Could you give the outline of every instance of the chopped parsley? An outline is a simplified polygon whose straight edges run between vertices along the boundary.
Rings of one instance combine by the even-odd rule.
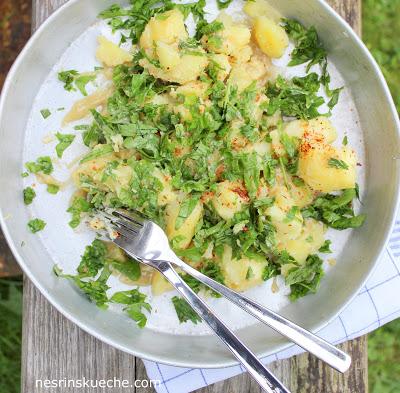
[[[25,204],[27,205],[31,204],[33,200],[36,196],[36,194],[35,190],[31,187],[26,187],[23,191],[23,199]]]
[[[62,159],[63,152],[71,145],[75,138],[75,135],[71,134],[62,134],[58,132],[57,131],[56,136],[56,137],[59,142],[56,146],[55,151],[56,149],[57,156]]]
[[[58,185],[54,184],[49,184],[47,187],[47,192],[51,194],[57,194],[59,192],[60,188]]]
[[[332,253],[331,249],[330,248],[332,242],[330,241],[332,240],[325,240],[324,244],[320,247],[319,252],[322,253]]]
[[[184,323],[188,321],[192,321],[195,325],[199,322],[201,322],[201,318],[199,316],[185,300],[176,296],[175,295],[172,299],[173,304],[175,308],[176,313],[180,323]]]
[[[47,175],[51,174],[53,170],[53,165],[50,157],[48,156],[42,156],[37,159],[36,162],[27,162],[25,165],[29,172],[32,173],[37,173],[41,172]]]
[[[310,217],[323,222],[330,227],[338,230],[342,230],[350,228],[358,228],[363,224],[366,218],[365,214],[355,215],[352,205],[352,201],[356,196],[356,189],[346,189],[339,195],[326,194],[318,197],[310,206],[305,207],[302,211],[303,217],[306,218]]]
[[[28,227],[31,232],[34,233],[38,232],[44,229],[46,225],[46,223],[42,220],[38,218],[34,218],[36,219],[31,219],[28,223]]]
[[[115,303],[126,305],[123,309],[128,315],[132,319],[136,321],[138,328],[143,328],[146,324],[147,318],[143,311],[151,312],[151,308],[150,304],[146,302],[146,295],[142,294],[138,289],[132,289],[132,290],[117,292],[110,298],[110,302]]]
[[[40,110],[40,112],[43,118],[46,119],[51,115],[51,113],[49,109],[44,109]]]
[[[67,70],[58,73],[58,79],[64,83],[64,89],[68,91],[76,91],[77,88],[84,96],[87,96],[86,85],[90,82],[96,80],[96,74],[92,73],[88,74],[81,74],[75,70]]]
[[[316,293],[317,289],[319,288],[320,282],[324,274],[323,267],[322,269],[323,260],[316,255],[310,255],[307,259],[305,264],[294,268],[290,269],[288,274],[285,279],[285,283],[290,286],[291,291],[289,298],[293,301],[310,293]]]
[[[331,167],[338,169],[348,170],[349,168],[349,166],[342,160],[341,160],[334,158],[330,158],[328,161],[328,165]]]

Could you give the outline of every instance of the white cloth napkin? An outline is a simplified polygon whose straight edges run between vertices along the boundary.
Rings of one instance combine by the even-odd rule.
[[[358,295],[340,315],[317,334],[330,342],[336,344],[361,336],[395,319],[400,317],[400,214],[398,214],[394,228],[388,244],[374,272]],[[240,365],[218,369],[197,369],[174,367],[144,360],[149,379],[158,380],[162,383],[156,387],[157,393],[186,393],[240,374],[244,371]],[[287,349],[262,359],[265,364],[278,360],[285,359],[303,352],[300,347],[293,345]]]

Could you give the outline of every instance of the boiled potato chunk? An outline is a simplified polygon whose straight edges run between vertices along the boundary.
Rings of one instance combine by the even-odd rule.
[[[268,262],[265,258],[259,257],[252,258],[244,257],[238,260],[232,258],[232,250],[229,246],[225,246],[221,264],[221,268],[223,272],[226,286],[238,291],[244,291],[250,288],[258,285],[263,282],[262,277],[264,269]]]
[[[229,61],[229,57],[227,55],[221,54],[215,54],[211,56],[211,60],[215,62],[217,64],[218,68],[218,79],[222,81],[223,81],[227,78],[231,71],[232,66],[231,65]]]
[[[172,68],[167,70],[162,68],[157,67],[152,64],[146,59],[141,59],[139,64],[148,70],[150,74],[156,78],[163,79],[163,80],[177,83],[181,84],[185,84],[189,82],[197,80],[200,75],[208,65],[208,58],[205,56],[200,56],[185,54],[186,55],[180,56],[180,60],[178,64]]]
[[[282,16],[279,12],[269,5],[267,1],[263,0],[255,0],[251,1],[247,1],[243,8],[244,12],[251,17],[255,18],[259,16],[267,16],[273,20],[277,23],[281,20]]]
[[[238,87],[239,93],[251,85],[255,81],[260,81],[264,83],[272,77],[272,70],[271,65],[266,57],[259,56],[257,55],[253,55],[248,62],[235,64],[232,68],[229,79],[229,82]]]
[[[217,32],[213,35],[209,37],[205,35],[202,39],[203,45],[212,52],[231,56],[237,59],[239,58],[243,61],[247,61],[250,57],[252,53],[251,49],[249,45],[251,38],[251,30],[245,25],[234,21],[232,17],[222,12],[217,19],[218,21],[222,22],[224,26],[223,30]],[[213,37],[219,37],[216,41]],[[245,53],[242,52],[244,49]]]
[[[132,55],[129,53],[123,50],[117,45],[107,39],[103,36],[99,36],[98,41],[99,45],[96,51],[96,57],[100,62],[109,67],[114,67],[121,64],[129,62],[132,60]]]
[[[158,197],[158,201],[157,201],[159,206],[164,206],[173,201],[177,198],[177,196],[173,191],[171,184],[171,177],[164,174],[158,168],[154,171],[153,175],[162,183],[163,189],[159,192]]]
[[[183,14],[177,9],[173,9],[164,13],[151,18],[145,28],[140,39],[140,46],[145,49],[152,49],[154,42],[160,41],[166,44],[171,44],[188,38],[188,34],[185,27]]]
[[[157,296],[174,289],[173,287],[165,278],[160,272],[156,271],[155,271],[152,276],[151,284],[152,290],[152,295]]]
[[[284,130],[289,136],[294,136],[301,139],[302,138],[313,139],[323,137],[326,143],[333,143],[337,138],[337,132],[335,128],[329,119],[325,117],[319,117],[309,120],[296,120],[286,123]]]
[[[326,230],[324,224],[312,219],[306,219],[304,227],[300,236],[296,239],[289,240],[278,245],[278,248],[286,250],[295,260],[301,264],[303,264],[306,260],[309,255],[317,253],[319,249],[323,244],[325,240],[324,235]]]
[[[182,249],[188,247],[195,233],[196,226],[202,217],[203,213],[203,205],[201,201],[199,201],[192,212],[185,220],[181,226],[176,230],[176,221],[179,215],[180,209],[185,196],[181,194],[179,197],[167,205],[165,210],[166,232],[169,239],[171,240],[175,238],[181,237],[181,240],[178,241],[177,247]]]
[[[197,97],[201,98],[205,98],[208,86],[206,83],[199,81],[193,81],[179,87],[175,90],[174,95],[175,96],[182,95],[186,97],[194,96]]]
[[[357,159],[354,151],[346,147],[338,149],[330,145],[318,144],[314,146],[310,146],[309,142],[305,142],[300,148],[298,174],[312,189],[326,193],[355,187],[356,177],[356,167]],[[348,168],[338,168],[331,164],[331,160],[337,160],[343,162]]]
[[[163,69],[168,71],[177,66],[180,61],[180,57],[178,49],[171,45],[166,44],[161,41],[156,41],[156,51],[160,64]]]
[[[271,58],[280,58],[284,53],[289,44],[289,40],[287,35],[284,29],[272,20],[265,16],[259,16],[254,19],[254,35],[257,42],[261,50]]]
[[[288,214],[291,209],[284,205],[288,203],[284,200],[287,198],[280,198],[279,200],[277,199],[274,205],[266,209],[266,215],[270,217],[272,223],[275,228],[276,232],[276,238],[278,242],[284,242],[288,240],[295,239],[299,236],[302,230],[303,223],[303,219],[300,210],[296,213],[293,219],[288,219]]]
[[[240,212],[244,206],[249,202],[249,198],[246,190],[243,184],[239,182],[232,182],[227,180],[223,182],[218,183],[216,192],[212,199],[212,204],[216,211],[224,220],[228,220],[232,219],[236,212]]]

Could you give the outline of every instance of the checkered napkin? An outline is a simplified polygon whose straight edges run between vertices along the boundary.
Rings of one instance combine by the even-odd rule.
[[[317,334],[332,343],[337,344],[365,334],[395,319],[400,317],[400,214],[398,214],[393,231],[387,246],[376,269],[358,295],[342,313],[326,327]],[[218,369],[194,369],[169,366],[148,361],[144,361],[149,379],[162,381],[156,389],[158,393],[187,393],[211,384],[224,380],[242,373],[244,369],[240,365]],[[278,360],[285,359],[304,351],[299,347],[294,345],[286,349],[262,359],[265,364]]]

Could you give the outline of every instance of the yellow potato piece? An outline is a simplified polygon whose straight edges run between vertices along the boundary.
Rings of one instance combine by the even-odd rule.
[[[263,16],[259,16],[254,19],[254,35],[257,42],[261,50],[271,58],[277,58],[281,57],[284,53],[289,44],[289,40],[287,35],[284,29],[272,20],[267,17]]]
[[[103,90],[99,90],[88,96],[74,103],[71,109],[65,116],[63,120],[63,125],[66,125],[68,123],[79,120],[89,115],[91,109],[94,109],[106,103],[107,99],[113,94],[114,90],[110,86],[110,88]]]
[[[157,201],[159,206],[164,206],[173,201],[177,198],[177,196],[173,191],[172,187],[170,183],[171,179],[170,176],[167,176],[162,173],[158,168],[156,168],[153,174],[162,184],[163,188],[158,194],[158,201]]]
[[[200,200],[192,212],[178,229],[176,229],[176,221],[180,212],[180,208],[185,196],[181,195],[178,199],[176,199],[167,205],[165,211],[166,231],[167,237],[171,240],[178,237],[183,237],[178,243],[178,248],[187,248],[189,245],[195,233],[195,229],[197,224],[200,220],[203,214],[203,206]]]
[[[308,256],[317,253],[319,249],[323,244],[325,240],[324,237],[326,230],[325,226],[320,222],[316,221],[312,219],[307,219],[303,228],[301,235],[296,239],[289,240],[278,245],[278,248],[281,250],[285,249],[296,261],[302,264],[305,262]]]
[[[326,193],[355,187],[356,177],[356,167],[357,159],[354,151],[346,147],[338,149],[330,145],[320,144],[311,145],[309,141],[304,141],[300,147],[298,174],[312,189]],[[347,169],[334,167],[330,162],[331,159],[342,161],[348,167]]]
[[[333,143],[337,138],[337,132],[335,128],[329,119],[325,117],[319,117],[309,120],[296,120],[289,122],[285,124],[284,131],[290,136],[294,136],[298,138],[308,137],[307,138],[322,136],[327,143]]]
[[[238,182],[224,181],[225,182],[218,183],[216,192],[212,199],[212,203],[216,211],[223,219],[228,220],[233,218],[234,214],[242,210],[243,206],[249,202],[249,198],[247,192],[245,188],[242,184]]]
[[[166,44],[161,41],[157,41],[156,46],[156,52],[162,68],[167,71],[168,71],[175,67],[179,64],[181,59],[177,48],[176,48],[171,45]]]
[[[279,12],[270,5],[267,1],[263,0],[255,0],[251,1],[247,1],[243,8],[244,12],[251,17],[266,16],[268,17],[277,23],[281,20],[282,16]]]
[[[121,64],[129,62],[132,60],[132,55],[129,53],[123,50],[117,45],[107,39],[103,36],[99,36],[98,41],[99,45],[96,51],[96,57],[100,62],[109,67],[114,67]]]
[[[145,28],[140,39],[140,46],[145,49],[149,49],[153,48],[153,43],[159,41],[160,41],[166,44],[171,44],[188,38],[188,34],[185,27],[183,14],[178,9],[174,9],[158,15],[151,18]]]
[[[250,258],[244,257],[238,260],[232,258],[232,250],[230,246],[225,246],[221,264],[221,268],[224,275],[226,285],[231,288],[238,291],[244,291],[255,286],[259,285],[263,282],[262,277],[265,267],[269,262],[263,258]]]
[[[152,276],[151,282],[152,292],[153,296],[158,296],[166,292],[170,291],[174,289],[173,287],[165,278],[160,272],[156,271],[155,271]]]

